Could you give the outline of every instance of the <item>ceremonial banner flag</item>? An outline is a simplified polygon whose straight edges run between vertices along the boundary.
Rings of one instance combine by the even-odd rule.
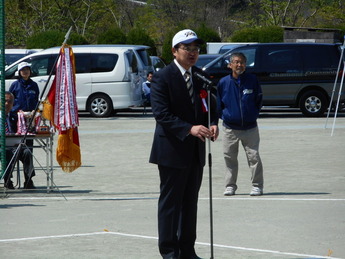
[[[42,115],[52,123],[59,133],[56,154],[56,158],[63,171],[68,172],[72,172],[81,165],[81,157],[78,130],[79,123],[76,96],[75,73],[75,62],[73,50],[70,46],[64,45],[60,50],[59,58],[56,67],[56,74],[46,99],[43,103],[43,110]]]

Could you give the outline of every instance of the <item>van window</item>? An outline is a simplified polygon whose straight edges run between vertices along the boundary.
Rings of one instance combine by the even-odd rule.
[[[6,65],[9,65],[22,58],[26,56],[28,54],[7,54],[5,51],[5,59]]]
[[[152,62],[150,57],[146,49],[141,49],[137,50],[137,52],[145,66],[148,67],[148,66],[152,66]]]
[[[15,77],[15,73],[17,70],[17,66],[14,66],[10,68],[11,69],[6,70],[5,75],[5,79],[14,79]]]
[[[31,64],[32,76],[32,77],[49,75],[49,74],[54,63],[57,55],[44,55],[40,56],[36,56],[28,59],[24,61],[27,62]],[[10,69],[6,71],[6,79],[11,79],[15,78],[15,73],[17,70],[17,64]]]
[[[91,72],[109,72],[113,70],[116,64],[118,59],[118,55],[116,54],[103,54],[93,53],[95,54],[91,54],[91,62],[92,66],[91,68]]]
[[[249,48],[245,49],[241,50],[241,51],[246,57],[247,58],[246,67],[249,67],[250,68],[255,66],[256,54],[256,50],[258,49],[254,48]]]
[[[41,58],[33,59],[31,62],[32,77],[33,76],[44,76],[49,74],[50,72],[48,69],[49,57],[44,57],[46,58]]]
[[[83,73],[90,73],[91,69],[91,63],[90,54],[75,53],[75,57],[76,73],[80,74]]]
[[[302,72],[303,64],[302,60],[302,56],[298,48],[291,46],[274,46],[263,49],[262,57],[263,71],[270,73],[298,73]]]
[[[333,46],[323,46],[321,50],[319,46],[312,46],[307,48],[306,49],[305,47],[303,51],[305,55],[306,59],[304,60],[305,64],[305,70],[308,71],[332,71],[337,70],[339,60],[337,59],[338,57],[337,50],[338,49]]]
[[[128,50],[130,51],[126,52],[127,59],[129,63],[131,70],[132,73],[138,73],[138,64],[137,59],[135,55],[132,50]]]

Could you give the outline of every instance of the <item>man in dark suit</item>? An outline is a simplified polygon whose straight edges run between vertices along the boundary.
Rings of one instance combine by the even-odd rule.
[[[19,153],[18,158],[23,163],[23,167],[25,179],[24,188],[29,189],[34,189],[35,187],[32,182],[31,178],[33,177],[33,168],[34,170],[32,154],[29,148],[24,145],[21,149]],[[16,112],[11,111],[14,101],[14,97],[12,93],[6,90],[5,95],[5,110],[6,116],[5,127],[6,135],[15,134],[17,131],[17,125],[18,117]],[[12,141],[18,141],[10,138],[6,138],[6,167],[11,160],[14,153],[17,149],[17,145],[20,144]],[[12,173],[11,171],[7,170],[4,175],[4,186],[8,189],[14,189],[13,182],[11,181]],[[17,161],[12,160],[12,163],[15,163]]]
[[[160,177],[160,195],[158,205],[158,216],[159,250],[163,258],[194,259],[198,257],[195,252],[194,246],[196,238],[197,207],[198,195],[202,180],[203,168],[205,164],[205,138],[216,140],[218,136],[218,121],[215,109],[211,109],[211,115],[210,128],[208,128],[207,104],[202,100],[201,95],[205,100],[205,90],[201,89],[203,85],[192,73],[203,71],[194,66],[199,56],[200,46],[202,42],[192,30],[187,29],[179,32],[174,37],[172,43],[172,52],[175,58],[171,64],[154,74],[151,86],[151,101],[152,109],[156,122],[156,126],[150,158],[150,162],[158,165]]]

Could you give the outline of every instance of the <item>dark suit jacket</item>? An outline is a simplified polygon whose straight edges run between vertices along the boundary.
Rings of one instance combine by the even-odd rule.
[[[198,138],[188,134],[193,125],[201,125],[208,126],[208,119],[207,112],[203,112],[202,107],[202,101],[200,95],[200,91],[203,85],[196,77],[192,77],[194,92],[194,104],[191,102],[185,81],[179,69],[173,61],[168,66],[154,74],[151,84],[151,103],[153,114],[156,120],[156,126],[150,158],[150,162],[159,165],[176,168],[185,168],[189,166],[192,161],[192,157],[198,152],[201,166],[205,166],[205,143]],[[215,109],[211,109],[211,125],[217,125],[218,121]],[[196,71],[204,73],[196,67],[192,67],[192,74]]]
[[[12,110],[9,114],[9,118],[11,130],[11,133],[16,133],[17,131],[17,126],[18,116],[16,112],[12,112]]]

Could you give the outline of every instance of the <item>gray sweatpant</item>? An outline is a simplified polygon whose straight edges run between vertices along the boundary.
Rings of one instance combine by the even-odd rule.
[[[241,142],[246,154],[249,167],[251,171],[251,177],[252,185],[258,187],[263,188],[264,181],[263,178],[263,168],[261,160],[259,153],[259,144],[260,140],[258,127],[246,130],[235,130],[223,127],[224,136],[223,141],[223,150],[226,168],[225,177],[225,186],[227,187],[232,186],[236,191],[237,187],[238,165],[238,160],[239,142]]]

